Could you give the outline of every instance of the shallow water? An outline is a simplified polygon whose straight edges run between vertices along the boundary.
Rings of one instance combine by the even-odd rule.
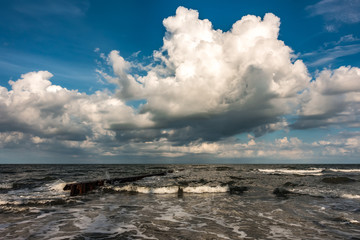
[[[360,239],[360,165],[187,165],[0,165],[0,235],[5,239]],[[62,191],[66,183],[132,176],[174,170],[165,176],[148,177],[135,182],[118,185],[107,185],[85,195],[70,197],[68,191]],[[277,187],[279,194],[273,193]]]

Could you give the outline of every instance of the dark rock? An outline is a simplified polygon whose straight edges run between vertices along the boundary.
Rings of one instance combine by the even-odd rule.
[[[108,179],[104,180],[98,180],[86,182],[83,182],[68,184],[62,189],[65,190],[70,190],[70,196],[73,196],[85,194],[88,192],[98,188],[99,187],[104,185],[105,183],[110,184],[117,184],[129,182],[134,182],[142,179],[148,177],[159,176],[163,176],[167,174],[167,172],[159,172],[161,173],[156,173],[138,176],[121,178]]]
[[[178,189],[178,198],[182,198],[184,193],[182,188],[180,186]]]
[[[234,176],[230,176],[231,179],[236,180],[244,180],[244,178]]]
[[[90,182],[86,182],[78,183],[67,185],[64,188],[64,190],[70,190],[70,196],[82,195],[99,187],[104,185],[104,180],[98,180],[96,181]]]
[[[356,180],[346,177],[326,177],[322,179],[322,183],[323,182],[331,184],[341,184],[355,182]]]
[[[201,184],[205,184],[209,182],[204,179],[201,179],[198,181],[197,182]],[[195,181],[195,182],[196,182],[197,181]]]
[[[248,187],[242,186],[230,186],[229,189],[230,194],[242,194],[243,192],[248,190]]]
[[[287,194],[291,194],[291,192],[283,188],[275,188],[273,192],[273,194],[274,194],[278,197],[287,197]]]

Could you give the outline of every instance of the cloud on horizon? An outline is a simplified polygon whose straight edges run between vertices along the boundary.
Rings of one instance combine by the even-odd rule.
[[[197,11],[179,7],[174,15],[163,20],[166,30],[162,48],[154,52],[152,64],[146,66],[125,60],[116,49],[110,52],[105,61],[112,68],[113,74],[98,71],[106,81],[117,86],[114,93],[107,90],[99,91],[93,94],[86,94],[51,84],[52,74],[46,71],[25,73],[18,81],[10,81],[11,89],[0,86],[0,148],[20,147],[29,148],[35,147],[44,151],[60,151],[74,155],[89,154],[111,156],[124,154],[131,155],[170,157],[205,154],[221,158],[264,157],[278,153],[279,158],[314,156],[314,151],[321,143],[307,144],[296,138],[281,138],[269,143],[258,142],[252,137],[245,143],[236,142],[234,135],[250,132],[255,138],[277,130],[300,129],[338,125],[358,128],[360,92],[360,69],[355,67],[341,67],[335,70],[325,69],[312,81],[306,66],[283,41],[278,39],[280,19],[271,13],[266,14],[264,18],[248,15],[236,22],[228,32],[214,29],[209,19],[201,20]],[[129,106],[128,101],[144,102],[137,107]],[[358,137],[351,136],[352,144],[359,144]],[[295,123],[288,123],[288,115],[295,119]],[[348,148],[345,139],[341,144]]]

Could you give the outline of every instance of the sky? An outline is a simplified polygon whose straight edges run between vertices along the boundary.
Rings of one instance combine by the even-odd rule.
[[[245,1],[179,1],[143,0],[127,1],[63,0],[59,1],[43,0],[2,0],[0,4],[0,163],[166,163],[288,163],[301,164],[336,163],[341,164],[360,163],[360,0],[272,1],[259,0]]]

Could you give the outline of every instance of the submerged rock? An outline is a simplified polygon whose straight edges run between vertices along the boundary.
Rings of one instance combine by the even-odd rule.
[[[322,179],[322,182],[333,184],[341,184],[355,182],[356,180],[346,177],[326,177]]]
[[[287,194],[289,194],[293,193],[283,188],[275,188],[273,192],[273,194],[274,194],[278,197],[287,197]]]
[[[178,198],[182,198],[184,193],[183,189],[180,187],[178,189],[178,194],[177,192]]]
[[[248,187],[242,186],[230,186],[229,189],[230,194],[242,194],[243,192],[248,190]]]

